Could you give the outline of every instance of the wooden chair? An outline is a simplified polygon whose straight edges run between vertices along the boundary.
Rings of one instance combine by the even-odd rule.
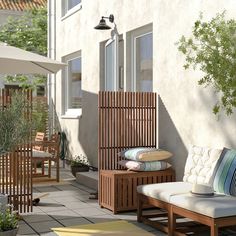
[[[99,92],[99,134],[98,155],[99,167],[99,202],[100,206],[110,209],[115,213],[122,211],[125,211],[137,209],[137,196],[136,189],[138,185],[148,183],[153,183],[174,181],[175,177],[174,169],[169,169],[161,171],[137,172],[124,170],[118,163],[122,158],[116,155],[123,150],[134,147],[156,147],[156,114],[157,110],[156,101],[156,93],[126,92],[111,92],[105,91],[103,92]]]
[[[36,144],[42,142],[46,140],[45,133],[41,132],[37,132],[35,137],[34,144],[32,147],[32,150],[35,151],[35,150],[38,151],[43,151],[43,145],[39,144],[41,145]],[[32,170],[35,175],[37,172],[37,166],[40,165],[41,165],[42,170],[42,174],[44,174],[45,170],[44,165],[45,163],[42,161],[38,162],[40,161],[36,161],[32,162]]]
[[[39,177],[46,177],[51,178],[51,171],[52,161],[55,162],[56,168],[56,181],[59,182],[59,153],[60,139],[58,134],[53,134],[50,139],[51,140],[36,141],[34,142],[34,146],[38,146],[39,150],[37,150],[33,149],[32,154],[32,163],[36,162],[36,163],[40,162],[41,164],[41,169],[42,169],[41,173],[34,172],[33,175],[34,178]],[[45,171],[45,164],[46,160],[48,163],[48,171],[46,175]]]
[[[46,140],[45,133],[41,132],[37,132],[35,138],[34,142],[35,140],[35,146],[34,144],[32,148],[35,150],[41,150],[42,151],[43,149],[42,145],[37,145],[37,142],[41,142]]]

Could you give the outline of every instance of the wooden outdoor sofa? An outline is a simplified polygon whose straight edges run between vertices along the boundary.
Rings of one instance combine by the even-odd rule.
[[[175,181],[175,171],[171,168],[160,171],[149,171],[143,172],[127,171],[118,164],[118,162],[123,159],[117,154],[126,149],[137,147],[156,147],[156,114],[157,110],[156,101],[156,93],[126,92],[109,92],[105,91],[99,93],[99,138],[98,149],[99,171],[99,202],[100,206],[111,210],[115,213],[123,211],[137,210],[137,196],[136,189],[138,185],[156,183]]]
[[[190,193],[193,183],[201,184],[212,185],[217,172],[221,178],[226,177],[225,168],[222,172],[222,168],[219,164],[222,160],[223,151],[218,149],[212,149],[192,146],[189,153],[186,164],[183,182],[142,185],[137,187],[138,201],[138,207],[137,220],[157,228],[171,235],[186,235],[186,233],[202,230],[204,225],[210,227],[210,236],[218,236],[219,227],[232,226],[236,225],[236,197],[227,195],[221,193],[217,193],[212,197],[209,198],[196,196]],[[163,216],[166,212],[167,216],[167,224],[163,224],[163,218],[162,222],[158,219],[158,214],[145,215],[144,207],[145,203],[154,206],[164,211],[159,216]],[[176,223],[178,217],[183,217],[191,219],[194,222],[180,223]],[[231,165],[233,170],[235,166],[232,161]],[[231,183],[235,192],[235,184]],[[195,224],[196,221],[202,225]],[[229,164],[226,165],[229,171]],[[232,176],[232,169],[230,172]]]

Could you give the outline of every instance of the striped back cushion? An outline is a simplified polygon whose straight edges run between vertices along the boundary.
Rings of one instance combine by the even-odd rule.
[[[220,157],[217,163],[214,174],[214,181],[213,185],[216,192],[223,193],[230,195],[236,196],[236,150],[224,148]]]

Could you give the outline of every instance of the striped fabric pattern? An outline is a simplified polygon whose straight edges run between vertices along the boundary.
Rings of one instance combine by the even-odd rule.
[[[135,161],[158,161],[166,159],[171,157],[172,155],[173,154],[169,152],[164,150],[154,148],[146,147],[137,147],[133,148],[127,149],[117,154],[120,156],[126,159],[132,160]]]
[[[128,170],[139,171],[154,171],[163,170],[169,168],[171,165],[168,163],[164,161],[158,161],[146,162],[142,162],[126,160],[122,160],[118,162],[120,163],[119,164],[124,167],[128,169]]]
[[[220,157],[217,163],[214,174],[214,181],[213,186],[215,191],[221,193],[228,195],[236,196],[236,150],[224,148]]]

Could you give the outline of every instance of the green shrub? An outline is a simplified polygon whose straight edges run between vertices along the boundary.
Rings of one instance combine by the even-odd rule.
[[[208,22],[203,21],[202,13],[194,25],[191,37],[187,38],[183,35],[177,44],[179,49],[185,56],[186,62],[184,66],[185,70],[192,66],[195,69],[199,69],[204,72],[203,77],[198,81],[199,85],[208,86],[212,86],[219,97],[215,104],[213,111],[216,115],[222,108],[228,116],[233,113],[233,111],[236,106],[236,20],[233,19],[225,20],[225,11]]]
[[[11,229],[16,229],[18,225],[18,220],[16,212],[13,211],[9,208],[11,207],[8,207],[5,212],[0,212],[0,232],[4,231],[13,230]]]

